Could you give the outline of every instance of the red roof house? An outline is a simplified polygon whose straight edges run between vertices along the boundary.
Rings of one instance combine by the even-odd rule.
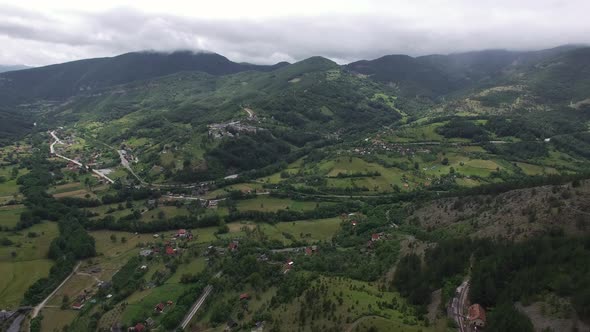
[[[84,305],[84,304],[79,302],[75,302],[72,306],[72,309],[76,310],[80,310]]]
[[[250,295],[248,293],[244,293],[240,295],[239,298],[241,300],[246,300],[250,299]]]
[[[145,331],[145,326],[141,323],[139,323],[135,325],[135,331],[137,332],[141,332]]]
[[[167,246],[166,249],[166,254],[169,255],[173,255],[175,254],[175,250],[170,246]]]
[[[164,303],[160,303],[156,305],[154,309],[155,312],[160,313],[164,310],[165,306],[165,304]]]
[[[234,241],[233,241],[229,243],[228,248],[230,251],[234,251],[238,249],[238,243]]]
[[[180,237],[184,237],[188,234],[187,233],[186,229],[179,229],[178,233],[176,234]]]
[[[485,311],[481,305],[477,304],[472,304],[468,309],[468,316],[467,318],[470,324],[471,325],[477,327],[484,327],[486,322],[486,316]]]
[[[374,233],[373,235],[372,233],[371,240],[372,241],[376,241],[380,239],[381,238],[380,234],[376,233]]]

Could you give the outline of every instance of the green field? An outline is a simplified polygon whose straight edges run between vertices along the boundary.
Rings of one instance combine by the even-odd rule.
[[[531,164],[519,162],[515,164],[527,175],[532,175],[551,174],[555,174],[559,172],[555,169],[555,168],[542,166]]]
[[[51,241],[58,236],[58,227],[56,223],[50,222],[45,222],[34,225],[27,229],[20,232],[0,232],[0,237],[8,239],[13,242],[13,245],[0,247],[0,262],[28,261],[46,258]],[[29,232],[31,235],[35,234],[35,237],[29,236]],[[17,254],[14,257],[12,253]]]
[[[417,126],[406,126],[399,129],[395,132],[394,136],[390,138],[391,141],[396,142],[425,141],[440,141],[445,138],[436,132],[436,130],[439,127],[443,126],[446,122],[438,122],[430,124]]]
[[[187,274],[197,274],[205,270],[206,266],[206,262],[205,257],[199,257],[195,259],[192,259],[189,263],[185,264],[181,264],[177,269],[175,273],[166,281],[166,284],[176,284],[180,282],[182,275]]]
[[[266,195],[262,195],[253,199],[241,200],[237,202],[237,208],[241,211],[254,211],[273,212],[279,210],[306,211],[315,209],[317,204],[316,202],[304,201],[294,201],[289,199],[277,198]]]
[[[173,206],[159,206],[159,207],[149,210],[142,214],[141,220],[146,221],[157,220],[160,213],[164,213],[164,218],[168,219],[177,216],[186,216],[190,213],[186,208],[182,207],[180,208]]]
[[[0,308],[7,309],[13,309],[17,307],[22,300],[25,292],[34,282],[41,278],[48,276],[51,266],[53,266],[53,261],[46,259],[35,259],[35,260],[8,262],[10,261],[0,261],[0,273],[2,276],[0,279]]]
[[[0,308],[8,307],[12,308],[20,303],[26,290],[37,280],[48,275],[53,262],[46,258],[49,248],[50,243],[58,234],[57,223],[45,222],[33,226],[19,233],[5,232],[0,232],[0,238],[6,238],[13,242],[13,245],[0,247],[0,274],[3,276],[0,279]],[[37,234],[37,237],[29,237],[28,232],[33,232]]]
[[[15,226],[20,219],[20,215],[25,209],[23,205],[12,205],[0,207],[0,227],[7,227],[11,228]]]
[[[339,217],[334,218],[311,220],[305,220],[289,222],[280,222],[276,224],[256,223],[251,222],[233,223],[228,224],[230,229],[230,233],[219,236],[225,238],[231,238],[242,237],[247,234],[241,228],[246,227],[252,230],[258,227],[261,232],[263,233],[267,240],[278,241],[287,246],[294,242],[290,238],[299,241],[310,243],[316,243],[322,241],[330,241],[333,236],[337,233],[340,228],[341,220]]]
[[[310,242],[329,241],[332,237],[340,228],[341,219],[338,217],[326,219],[310,220],[279,223],[274,226],[281,232],[291,233],[296,239],[306,240]],[[300,237],[302,233],[304,237]],[[311,236],[304,236],[308,234]]]
[[[29,173],[27,169],[19,169],[17,178],[11,179],[12,171],[14,167],[10,167],[4,166],[0,168],[0,177],[2,177],[6,180],[0,184],[0,197],[9,196],[11,200],[13,195],[19,193],[19,187],[16,182],[19,176]]]
[[[171,284],[168,283],[155,288],[136,292],[126,299],[127,305],[121,316],[122,323],[127,325],[131,324],[134,319],[144,319],[153,315],[154,306],[161,302],[165,303],[170,300],[174,302],[191,286],[177,283]],[[171,310],[168,306],[164,311]]]
[[[59,308],[47,307],[42,310],[43,320],[41,325],[42,332],[62,331],[63,327],[67,325],[73,321],[77,316],[78,312],[74,310],[62,310]]]

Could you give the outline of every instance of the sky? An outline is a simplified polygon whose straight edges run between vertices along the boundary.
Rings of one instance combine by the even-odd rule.
[[[128,52],[145,50],[160,51],[187,50],[216,52],[234,61],[268,64],[284,61],[294,62],[316,55],[324,56],[340,63],[347,63],[362,59],[372,59],[389,54],[405,54],[416,56],[436,53],[441,54],[487,49],[533,50],[568,44],[590,44],[589,0],[558,1],[554,0],[339,0],[235,0],[194,0],[190,1],[168,0],[102,0],[98,1],[62,0],[0,0],[0,64],[8,65],[21,64],[37,66],[95,57],[112,56]]]

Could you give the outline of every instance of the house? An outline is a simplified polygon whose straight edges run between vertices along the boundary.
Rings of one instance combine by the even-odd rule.
[[[161,303],[157,304],[154,308],[154,312],[157,313],[162,313],[165,307],[165,304],[164,303]]]
[[[123,330],[123,329],[120,323],[116,323],[112,325],[110,329],[111,332],[122,332]]]
[[[238,248],[238,246],[239,242],[237,240],[233,240],[235,241],[230,242],[228,246],[228,249],[233,252],[234,250],[235,252]]]
[[[240,301],[244,300],[248,300],[250,299],[250,295],[247,293],[241,293],[239,297]]]
[[[150,317],[148,317],[145,322],[148,327],[152,327],[155,326],[155,321]]]
[[[166,246],[166,251],[164,252],[168,255],[175,255],[176,252],[175,249],[170,246]]]
[[[481,305],[477,304],[472,304],[468,309],[468,315],[467,319],[470,325],[476,328],[481,328],[485,327],[486,322],[486,318],[485,311]]]
[[[373,233],[371,237],[371,241],[377,241],[382,239],[383,233]]]
[[[219,200],[211,200],[207,201],[207,208],[217,208],[218,206]]]
[[[292,260],[288,260],[286,264],[284,265],[283,272],[285,274],[289,272],[293,267],[294,266],[294,262]]]
[[[70,307],[75,310],[79,310],[83,308],[84,306],[84,304],[80,302],[76,302]]]
[[[142,332],[146,331],[146,327],[142,323],[138,323],[134,326],[129,328],[128,331]]]
[[[186,229],[179,229],[177,233],[177,237],[179,237],[183,238],[187,236],[187,232]]]
[[[146,250],[141,250],[139,253],[140,256],[146,257],[151,255],[152,254],[152,250],[150,249],[144,249]]]
[[[306,256],[310,256],[318,252],[318,249],[316,245],[313,245],[313,246],[305,248],[305,254]]]

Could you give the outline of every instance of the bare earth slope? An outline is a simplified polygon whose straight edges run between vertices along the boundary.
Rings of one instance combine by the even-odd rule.
[[[575,234],[588,233],[590,229],[590,181],[582,181],[578,187],[574,187],[570,184],[558,186],[546,186],[516,190],[493,196],[480,196],[448,198],[431,201],[410,211],[410,222],[417,224],[430,232],[439,232],[447,236],[464,235],[475,237],[499,237],[514,240],[521,240],[557,229],[563,230],[567,234]]]

